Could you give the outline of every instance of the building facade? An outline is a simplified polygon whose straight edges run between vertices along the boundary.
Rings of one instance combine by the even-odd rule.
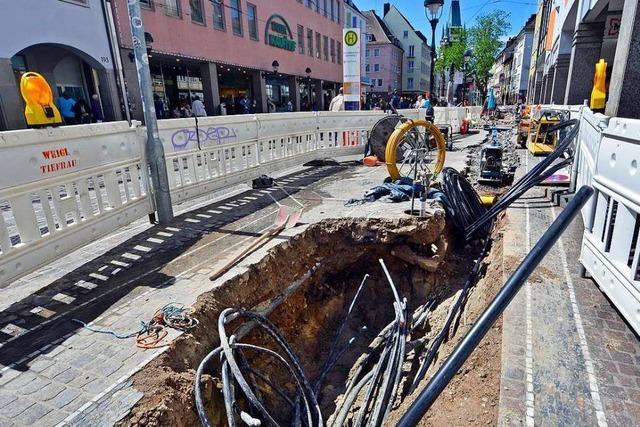
[[[535,13],[527,21],[516,37],[515,41],[512,64],[511,77],[511,82],[509,90],[509,102],[514,103],[526,99],[527,93],[529,70],[531,59],[531,53],[533,41],[533,33],[535,22]]]
[[[430,81],[431,51],[426,38],[421,32],[416,30],[401,12],[393,5],[386,3],[384,5],[384,22],[403,48],[404,52],[402,64],[402,92],[405,94],[423,94],[429,90]]]
[[[368,57],[367,64],[368,68],[367,73],[371,81],[370,86],[373,93],[388,93],[394,91],[402,91],[402,73],[403,51],[400,43],[383,21],[373,10],[363,12],[367,20],[366,35],[367,33],[367,47],[365,55]]]
[[[141,0],[143,23],[150,47],[150,63],[154,92],[162,101],[169,114],[196,96],[202,98],[209,115],[257,112],[324,109],[335,94],[342,79],[342,33],[344,17],[344,3],[340,0],[313,1],[307,0]],[[123,66],[134,117],[142,117],[140,97],[133,58],[126,0],[112,0]]]
[[[66,91],[76,100],[83,99],[89,104],[91,95],[98,94],[106,121],[122,118],[120,98],[116,81],[113,52],[115,47],[107,30],[108,10],[100,0],[54,0],[43,3],[39,0],[3,1],[3,10],[0,16],[0,89],[0,130],[26,128],[24,117],[24,103],[19,90],[20,77],[24,72],[31,71],[41,73],[49,83],[56,98]]]

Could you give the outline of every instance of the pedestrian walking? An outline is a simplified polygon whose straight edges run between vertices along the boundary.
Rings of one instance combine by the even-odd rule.
[[[91,113],[93,122],[100,123],[104,121],[104,116],[101,104],[99,98],[98,94],[93,94],[91,98]]]
[[[205,107],[203,103],[200,99],[196,94],[192,103],[192,110],[193,116],[198,117],[203,117],[207,116],[207,113]]]
[[[61,115],[66,125],[72,125],[77,124],[76,115],[74,109],[76,102],[70,95],[69,91],[65,90],[62,95],[62,96],[57,99],[57,105]]]
[[[75,103],[74,108],[75,116],[77,124],[87,124],[91,122],[90,109],[88,105],[85,100],[81,98]]]
[[[245,94],[243,98],[239,101],[242,113],[243,114],[250,114],[252,105],[251,101],[246,94]]]
[[[344,100],[343,87],[341,87],[340,86],[338,95],[337,95],[332,99],[329,107],[329,111],[336,112],[345,110]]]
[[[158,119],[163,119],[167,118],[167,115],[164,104],[158,94],[154,94],[153,96],[154,102],[154,107],[157,120]]]

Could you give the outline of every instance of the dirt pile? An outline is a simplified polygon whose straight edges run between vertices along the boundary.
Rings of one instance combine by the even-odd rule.
[[[217,324],[219,314],[227,307],[241,307],[265,313],[280,330],[299,358],[309,378],[314,380],[327,356],[336,331],[365,273],[371,274],[371,281],[360,298],[344,336],[358,338],[328,375],[318,399],[326,420],[339,403],[352,367],[383,327],[393,320],[392,295],[378,262],[379,257],[384,259],[402,297],[407,297],[408,313],[431,298],[434,304],[420,338],[426,343],[441,329],[452,303],[480,249],[479,244],[466,244],[446,239],[444,215],[439,214],[425,218],[379,219],[344,219],[328,220],[309,226],[305,231],[272,249],[261,261],[253,265],[243,274],[200,296],[194,308],[200,325],[189,334],[176,340],[168,351],[151,363],[135,377],[135,387],[145,395],[122,425],[154,425],[190,426],[199,425],[193,398],[194,373],[202,358],[219,343]],[[438,365],[497,290],[503,279],[489,268],[490,275],[481,280],[467,301],[467,310],[455,323],[463,326],[452,333],[435,365]],[[490,404],[498,400],[499,352],[475,361],[477,365],[487,364],[486,375],[473,383],[484,387],[482,397]],[[225,425],[226,418],[219,390],[221,380],[214,375],[204,377],[208,413],[215,425]],[[291,380],[268,359],[257,356],[250,361],[253,368],[268,373],[272,382],[285,385]],[[397,402],[386,424],[393,425],[410,402]],[[488,419],[497,419],[497,407],[489,406],[478,413]],[[245,340],[260,345],[266,338],[256,331],[249,334]],[[289,410],[274,408],[274,412],[286,422]],[[408,360],[406,376],[415,370],[416,361]],[[456,379],[451,387],[464,389],[464,381]],[[487,259],[490,263],[502,249],[495,248]],[[496,345],[483,350],[499,347],[500,336],[490,334]],[[406,396],[409,387],[404,382],[402,396]],[[272,391],[264,388],[265,402]],[[434,373],[433,366],[428,372],[427,379]]]

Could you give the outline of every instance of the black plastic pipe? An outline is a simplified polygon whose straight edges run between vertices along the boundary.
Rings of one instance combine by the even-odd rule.
[[[520,289],[530,275],[553,246],[593,193],[593,189],[587,186],[583,186],[547,230],[511,276],[488,307],[454,350],[443,365],[437,372],[400,420],[397,427],[412,427],[418,424],[427,411],[480,342]]]

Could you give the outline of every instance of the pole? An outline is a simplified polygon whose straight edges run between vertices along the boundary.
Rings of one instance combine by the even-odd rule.
[[[436,27],[438,23],[438,19],[436,18],[429,21],[431,25],[432,29],[432,49],[431,56],[430,79],[430,97],[433,96],[434,87],[435,79],[434,72],[436,55],[435,38]]]
[[[398,427],[415,427],[458,371],[491,327],[506,308],[530,275],[546,255],[593,193],[593,189],[587,186],[583,186],[551,225],[507,281],[498,294],[429,382],[397,424]]]
[[[145,123],[147,131],[146,153],[152,180],[154,198],[160,224],[169,224],[173,218],[173,213],[163,145],[159,138],[158,128],[154,105],[145,34],[142,21],[139,0],[128,0],[128,8],[137,73],[140,87]]]

